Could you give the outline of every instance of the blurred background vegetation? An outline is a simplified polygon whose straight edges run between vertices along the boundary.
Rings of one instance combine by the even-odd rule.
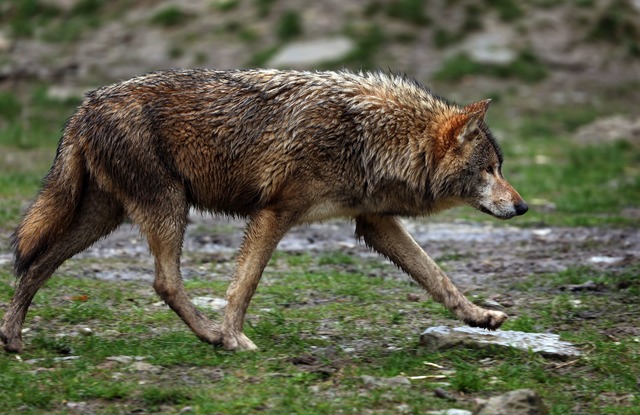
[[[24,205],[32,198],[49,166],[64,123],[87,90],[153,70],[174,67],[203,67],[214,68],[271,67],[309,69],[387,70],[405,72],[443,96],[464,104],[487,96],[494,99],[488,120],[506,152],[505,173],[534,208],[519,223],[534,225],[571,225],[616,224],[637,226],[640,219],[640,3],[635,0],[451,0],[331,0],[312,2],[289,0],[108,0],[0,0],[0,229],[14,226]],[[468,208],[444,216],[487,220]]]

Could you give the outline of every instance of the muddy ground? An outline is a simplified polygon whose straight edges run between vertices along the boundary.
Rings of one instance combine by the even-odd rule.
[[[444,267],[450,277],[464,292],[483,287],[483,291],[498,295],[524,279],[537,275],[541,277],[571,268],[586,266],[602,270],[615,269],[640,261],[640,230],[632,228],[566,228],[562,227],[520,228],[501,223],[474,223],[466,222],[450,223],[432,222],[425,220],[404,220],[410,232],[421,246]],[[183,278],[228,278],[233,271],[235,254],[243,238],[244,221],[204,216],[193,213],[185,237],[183,259]],[[76,257],[80,259],[94,259],[88,267],[73,266],[73,260],[66,263],[60,271],[70,273],[82,273],[85,277],[112,280],[153,280],[153,261],[144,238],[135,226],[126,223],[111,235]],[[372,261],[387,262],[354,238],[354,224],[346,220],[297,227],[291,230],[279,244],[278,251],[294,253],[340,252]],[[0,265],[7,265],[12,260],[6,237],[0,248]],[[391,277],[406,278],[402,272],[391,266],[383,266],[376,271]],[[201,264],[215,263],[213,274],[210,268]],[[211,293],[220,296],[224,293]]]

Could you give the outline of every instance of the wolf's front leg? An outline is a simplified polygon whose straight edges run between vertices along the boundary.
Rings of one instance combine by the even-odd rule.
[[[241,247],[234,276],[226,294],[227,304],[222,325],[222,343],[224,348],[228,350],[254,350],[258,348],[243,332],[243,325],[246,311],[255,292],[263,271],[279,241],[293,223],[292,215],[266,210],[262,210],[253,215],[248,225],[243,243]]]
[[[435,300],[441,303],[461,320],[471,326],[495,330],[507,319],[507,315],[499,311],[487,310],[477,306],[469,301],[451,282],[445,274],[412,238],[398,218],[391,216],[368,215],[356,218],[356,235],[364,238],[366,244],[387,257],[407,273],[432,295]]]

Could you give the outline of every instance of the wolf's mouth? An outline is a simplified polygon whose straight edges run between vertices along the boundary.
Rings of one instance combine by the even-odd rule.
[[[504,220],[510,219],[515,216],[515,214],[499,215],[496,214],[484,206],[480,205],[476,207],[476,209],[484,213],[499,219]]]

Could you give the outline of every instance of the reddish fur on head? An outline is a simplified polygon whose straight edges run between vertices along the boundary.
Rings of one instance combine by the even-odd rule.
[[[436,141],[433,146],[433,154],[438,159],[442,159],[449,149],[456,147],[459,143],[459,138],[465,131],[465,129],[472,130],[471,124],[482,121],[491,102],[490,98],[467,105],[461,109],[463,111],[452,114],[445,114],[441,115],[441,120],[436,124],[440,127],[436,134]]]

